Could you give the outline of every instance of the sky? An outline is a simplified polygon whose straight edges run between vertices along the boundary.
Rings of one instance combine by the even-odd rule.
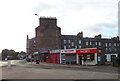
[[[118,1],[120,0],[0,0],[0,38],[1,36],[0,45],[0,51],[2,51],[4,49],[12,49],[19,52],[22,51],[26,51],[26,37],[28,34],[30,39],[31,38],[35,37],[35,29],[38,25],[38,16],[37,16],[33,14],[38,14],[39,16],[52,17],[56,17],[57,19],[57,26],[61,28],[61,33],[64,35],[77,35],[77,33],[82,31],[84,37],[93,37],[96,35],[101,34],[102,36],[102,38],[109,38],[116,37],[118,34]]]

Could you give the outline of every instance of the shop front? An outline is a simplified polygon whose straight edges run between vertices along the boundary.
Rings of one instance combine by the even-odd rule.
[[[50,50],[50,63],[55,63],[60,64],[60,50]]]
[[[65,50],[61,50],[61,59],[60,57],[61,61],[61,64],[76,64],[76,49],[63,49]]]
[[[39,53],[40,58],[39,56],[40,62],[48,62],[50,58],[49,54],[49,50],[40,50]]]
[[[101,51],[101,50],[96,49],[98,48],[87,48],[85,49],[69,49],[63,50],[62,49],[61,54],[64,53],[65,55],[65,63],[68,64],[72,64],[87,65],[95,65],[99,64],[100,60],[101,55],[100,57]]]

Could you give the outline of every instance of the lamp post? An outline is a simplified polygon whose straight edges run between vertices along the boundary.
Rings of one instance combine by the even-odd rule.
[[[36,60],[36,64],[39,64],[40,60],[40,56],[38,51],[36,50],[37,51]],[[37,14],[34,15],[38,16],[38,24],[39,22],[38,26],[40,26],[40,24],[39,15]],[[37,46],[36,44],[36,48],[37,50]],[[35,50],[34,51],[35,53]]]
[[[40,24],[39,15],[37,14],[34,15],[38,16],[38,24],[39,22],[38,27]]]

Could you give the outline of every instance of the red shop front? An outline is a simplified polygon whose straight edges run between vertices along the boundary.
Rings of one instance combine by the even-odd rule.
[[[100,62],[100,56],[101,58],[100,54],[102,53],[101,50],[100,50],[96,48],[87,48],[83,49],[74,49],[72,52],[71,49],[66,49],[61,51],[64,51],[65,56],[65,60],[66,64],[74,64],[87,65],[97,65],[98,63],[99,60]]]
[[[44,53],[46,52],[40,54],[41,60],[41,62],[54,63],[55,63],[59,64],[60,62],[60,50],[49,50],[49,52]]]

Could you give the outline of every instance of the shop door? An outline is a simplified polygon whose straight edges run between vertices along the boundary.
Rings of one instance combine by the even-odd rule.
[[[116,55],[111,55],[111,62],[114,62],[116,59]]]
[[[46,62],[46,54],[44,54],[44,62]]]
[[[79,56],[79,64],[82,65],[82,56]]]

